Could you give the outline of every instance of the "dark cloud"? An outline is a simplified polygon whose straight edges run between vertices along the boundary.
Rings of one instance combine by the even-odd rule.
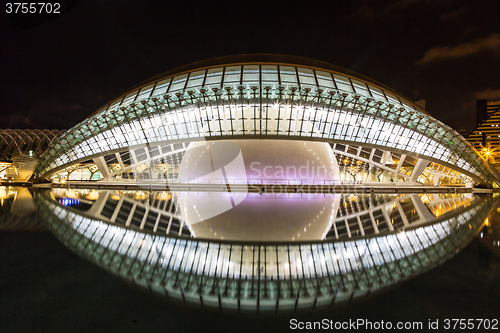
[[[482,91],[478,91],[474,93],[474,98],[478,99],[495,100],[500,100],[500,89],[494,89],[488,88]]]
[[[408,9],[410,7],[414,6],[418,4],[421,4],[425,1],[419,0],[398,0],[400,1],[395,1],[384,8],[385,13],[393,13],[399,11],[404,11]]]
[[[446,46],[440,46],[434,47],[425,52],[424,57],[415,63],[420,65],[447,59],[454,59],[466,57],[478,53],[486,51],[493,51],[496,53],[500,54],[500,33],[494,33],[488,37],[479,39],[469,42],[460,44],[452,47]]]
[[[446,12],[445,12],[440,15],[440,19],[445,21],[448,20],[453,20],[457,19],[468,10],[468,6],[466,5],[465,5],[460,8],[459,9]]]

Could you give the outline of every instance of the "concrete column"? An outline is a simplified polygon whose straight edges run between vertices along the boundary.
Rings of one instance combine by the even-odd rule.
[[[416,210],[418,215],[419,215],[420,221],[426,222],[430,221],[435,218],[435,217],[431,212],[427,206],[422,202],[420,198],[417,194],[413,194],[412,196],[411,194],[411,199]]]
[[[407,218],[401,205],[399,200],[397,200],[396,203],[398,211],[400,215],[401,216],[405,227],[408,227],[409,225],[408,219]]]
[[[396,172],[399,173],[405,159],[406,155],[404,154],[402,154],[398,164],[396,168]]]
[[[137,203],[134,203],[132,207],[126,222],[125,224],[127,227],[130,226],[131,221],[136,209],[137,205]]]
[[[440,175],[435,173],[434,175],[433,173],[433,185],[435,186],[439,186],[440,179],[441,177]]]
[[[109,179],[110,175],[110,173],[106,163],[104,157],[101,156],[93,159],[94,164],[97,166],[100,172],[104,179]]]
[[[356,215],[357,220],[358,222],[358,226],[361,232],[361,235],[364,236],[365,236],[365,233],[360,219],[359,215]]]
[[[123,162],[121,158],[121,155],[119,153],[115,153],[115,155],[120,166],[122,170],[125,168]]]
[[[372,148],[369,159],[370,163],[373,161],[373,157],[376,150],[375,148]]]
[[[394,229],[394,228],[388,213],[387,210],[386,206],[382,206],[381,208],[382,212],[383,215],[387,225],[388,225],[390,231],[393,231]]]
[[[429,161],[422,159],[418,159],[416,164],[411,175],[410,180],[410,184],[416,184],[419,177],[427,167],[430,163]]]
[[[110,220],[113,222],[115,222],[117,216],[120,210],[124,200],[125,199],[121,198],[120,199],[116,207]]]
[[[102,192],[87,213],[88,215],[93,216],[100,215],[101,212],[108,198],[109,194],[109,192]]]
[[[378,226],[374,217],[373,212],[373,208],[370,208],[369,211],[370,221],[371,219],[372,225],[376,234],[380,233],[379,232]]]

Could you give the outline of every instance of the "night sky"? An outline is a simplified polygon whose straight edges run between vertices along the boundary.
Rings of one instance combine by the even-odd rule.
[[[70,128],[119,94],[150,77],[184,64],[212,57],[249,53],[272,53],[302,56],[325,61],[363,74],[392,88],[412,100],[426,99],[428,112],[452,127],[472,129],[475,122],[475,99],[500,99],[500,1],[303,1],[299,2],[249,1],[218,2],[208,1],[67,1],[65,14],[42,19],[34,14],[19,14],[15,17],[5,14],[5,0],[0,15],[0,128]]]

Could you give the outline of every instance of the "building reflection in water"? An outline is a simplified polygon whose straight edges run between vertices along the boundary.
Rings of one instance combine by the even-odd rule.
[[[486,220],[483,228],[478,235],[483,246],[490,251],[487,253],[492,253],[498,257],[500,257],[500,208],[496,208],[489,216]]]
[[[416,194],[400,195],[306,194],[302,201],[311,203],[303,216],[289,208],[299,194],[247,194],[241,213],[250,216],[243,223],[223,214],[190,224],[182,213],[182,203],[186,198],[169,192],[75,190],[54,189],[37,192],[36,201],[37,210],[55,235],[70,248],[99,265],[137,284],[168,296],[204,306],[252,311],[308,309],[343,303],[375,292],[421,273],[441,263],[465,247],[497,204],[492,197],[467,194]],[[252,220],[250,215],[262,206],[263,200],[270,202],[279,216],[271,215],[264,209]],[[186,192],[182,196],[200,197],[200,193]]]
[[[44,230],[45,226],[39,219],[36,212],[36,208],[33,199],[32,192],[29,188],[22,187],[0,186],[0,231],[37,231]]]

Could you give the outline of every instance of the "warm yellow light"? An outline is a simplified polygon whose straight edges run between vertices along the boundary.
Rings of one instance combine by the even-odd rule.
[[[169,200],[171,199],[171,194],[166,192],[162,192],[160,195],[159,199],[162,201]]]
[[[65,196],[69,198],[76,199],[77,197],[77,195],[74,190],[70,189],[69,189],[65,191]]]
[[[0,197],[3,201],[3,199],[7,199],[9,196],[6,190],[6,187],[0,187]]]
[[[87,195],[87,199],[90,200],[97,200],[99,196],[99,193],[97,191],[93,190]]]
[[[120,200],[120,196],[115,194],[111,194],[109,197],[113,200],[118,201]]]

